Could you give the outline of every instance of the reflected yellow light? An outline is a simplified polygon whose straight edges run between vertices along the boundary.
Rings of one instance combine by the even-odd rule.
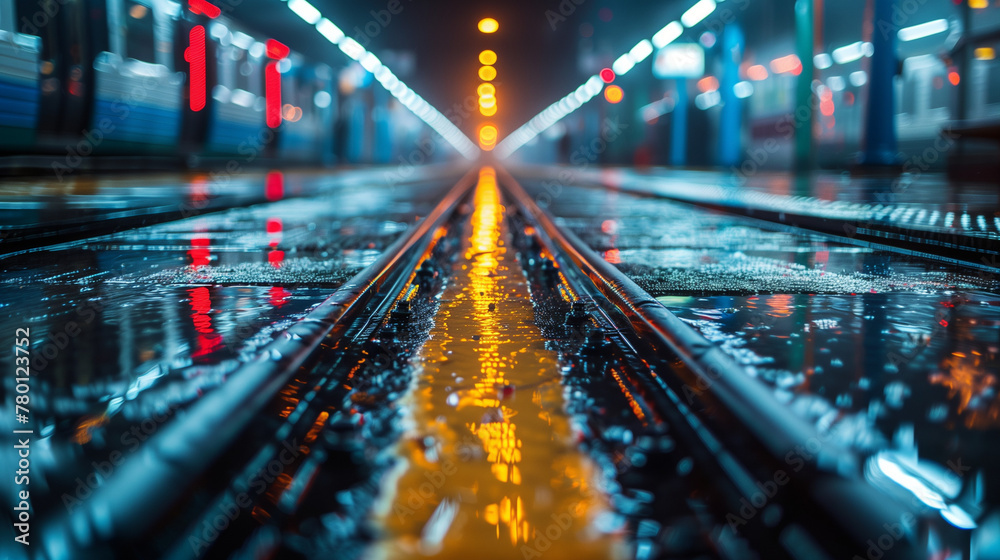
[[[481,147],[486,150],[491,150],[496,143],[498,136],[498,130],[495,126],[487,124],[480,128],[479,137]]]
[[[480,53],[479,57],[479,61],[484,65],[494,65],[497,60],[497,56],[495,52],[491,50],[485,50]]]
[[[495,68],[491,66],[482,66],[479,70],[479,77],[484,81],[488,82],[494,80],[496,77],[497,73]]]
[[[493,18],[484,18],[478,22],[478,29],[483,33],[493,33],[497,31],[499,27],[498,21]]]
[[[547,558],[596,558],[625,557],[619,535],[589,534],[592,521],[610,510],[602,493],[589,484],[599,478],[587,457],[574,447],[575,434],[565,414],[556,354],[548,348],[536,326],[529,288],[515,261],[507,230],[508,222],[495,168],[482,167],[472,197],[472,210],[462,231],[462,257],[454,263],[431,334],[417,357],[422,369],[409,396],[408,429],[398,449],[407,465],[402,473],[384,483],[392,503],[376,515],[386,531],[372,556],[408,560],[434,558],[508,558],[543,555]],[[496,123],[485,123],[473,131],[483,140],[497,141],[499,133]],[[439,523],[442,503],[456,512],[455,523]],[[436,454],[429,454],[428,439],[433,437]],[[535,546],[548,549],[535,554]]]
[[[479,105],[483,108],[487,108],[496,107],[497,101],[495,97],[491,95],[486,96],[481,96],[479,100]]]
[[[498,131],[496,127],[492,125],[484,125],[480,130],[480,139],[484,141],[495,141],[498,135]]]
[[[492,84],[488,83],[483,83],[477,88],[477,92],[480,96],[495,95],[496,89]]]
[[[995,57],[995,52],[994,48],[988,47],[982,47],[974,49],[974,57],[978,60],[993,60]]]
[[[495,115],[497,111],[497,107],[494,103],[494,105],[490,107],[484,107],[480,106],[480,113],[484,116],[490,117]]]

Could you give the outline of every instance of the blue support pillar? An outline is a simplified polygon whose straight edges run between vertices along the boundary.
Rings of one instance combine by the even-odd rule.
[[[366,119],[365,118],[365,104],[359,99],[360,95],[357,91],[349,101],[350,107],[348,133],[349,137],[346,152],[348,163],[357,163],[361,162],[363,155],[365,140]]]
[[[742,115],[741,106],[742,100],[736,96],[735,87],[739,79],[739,66],[742,61],[744,42],[743,32],[736,22],[725,25],[722,38],[723,68],[720,83],[721,104],[720,127],[718,142],[718,164],[725,168],[739,166],[741,155],[741,125]]]
[[[794,114],[796,124],[795,133],[795,154],[794,163],[796,171],[803,172],[812,171],[814,156],[813,127],[814,123],[813,106],[814,108],[812,85],[814,74],[814,0],[796,0],[794,5],[796,26],[796,53],[801,63],[801,70],[796,80],[796,108]]]
[[[862,164],[873,166],[893,166],[898,164],[897,138],[895,124],[895,102],[894,79],[897,67],[896,46],[896,33],[892,26],[880,25],[876,22],[892,22],[894,16],[893,9],[895,0],[874,0],[874,12],[875,24],[872,40],[874,50],[871,60],[867,109],[865,120],[865,146],[862,157]]]
[[[376,163],[388,163],[391,159],[393,151],[393,140],[391,136],[391,121],[389,117],[389,107],[390,95],[388,91],[380,87],[374,87],[374,103],[373,116],[375,141],[374,152],[374,159]]]
[[[687,80],[682,78],[676,80],[677,99],[672,113],[671,126],[670,159],[670,164],[675,167],[680,167],[686,165],[687,147],[687,121],[688,103]]]

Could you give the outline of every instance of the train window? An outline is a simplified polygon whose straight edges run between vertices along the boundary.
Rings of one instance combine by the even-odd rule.
[[[1000,67],[994,64],[989,67],[987,73],[986,100],[986,104],[991,104],[1000,103]]]
[[[125,56],[144,62],[155,63],[154,19],[152,10],[145,5],[126,0],[125,5],[126,23],[125,27],[126,41]]]
[[[308,117],[312,114],[315,92],[315,86],[313,82],[306,80],[298,90],[296,105],[302,109],[303,115]]]
[[[249,60],[247,51],[241,48],[234,48],[232,53],[235,69],[235,87],[255,94],[257,88],[253,85],[257,75],[255,67]]]
[[[53,48],[59,39],[59,33],[57,21],[53,14],[57,14],[61,7],[55,0],[17,0],[15,7],[18,32],[28,35],[38,36],[41,40],[41,59],[48,59],[54,58]]]

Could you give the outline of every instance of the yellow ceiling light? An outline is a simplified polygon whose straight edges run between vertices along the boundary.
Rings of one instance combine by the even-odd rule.
[[[489,34],[497,31],[499,27],[499,24],[497,20],[493,18],[484,18],[478,22],[478,28],[480,32]]]
[[[496,89],[492,84],[488,83],[482,83],[477,89],[477,93],[481,96],[490,96],[495,95]]]
[[[482,66],[479,70],[479,76],[481,80],[488,82],[494,80],[496,77],[497,73],[495,68],[491,66]]]
[[[480,53],[479,57],[479,61],[484,65],[491,65],[495,64],[497,60],[497,56],[495,52],[491,50],[485,50]]]

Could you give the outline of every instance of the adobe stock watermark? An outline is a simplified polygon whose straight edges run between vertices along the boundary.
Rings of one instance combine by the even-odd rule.
[[[62,493],[61,500],[64,507],[70,513],[94,494],[100,487],[125,461],[128,456],[138,450],[141,445],[156,433],[163,424],[173,417],[175,411],[180,405],[172,406],[163,412],[158,411],[122,432],[119,438],[121,445],[125,446],[125,451],[113,450],[109,453],[105,460],[90,462],[93,471],[83,477],[75,478],[76,485],[72,493]]]
[[[393,171],[386,171],[384,177],[386,184],[392,189],[411,178],[419,166],[429,163],[444,140],[440,135],[436,134],[432,137],[426,137],[418,140],[414,148],[406,155],[400,154],[397,158],[399,163]],[[443,115],[457,127],[461,127],[468,119],[478,112],[479,104],[477,96],[469,95],[460,102],[455,103],[444,111]],[[502,83],[497,81],[493,83],[498,87],[502,87]]]
[[[207,183],[200,186],[197,196],[193,196],[179,205],[179,210],[182,217],[187,218],[201,214],[218,197],[221,190],[229,185],[235,176],[244,173],[244,166],[253,163],[274,139],[275,135],[274,130],[264,126],[256,135],[248,135],[237,148],[237,152],[243,156],[242,160],[235,158],[228,160],[223,171],[212,171],[208,174],[210,179]]]
[[[570,162],[573,168],[560,170],[555,180],[544,181],[541,186],[545,190],[535,197],[535,203],[541,207],[546,207],[563,193],[565,186],[574,184],[578,179],[578,174],[586,170],[589,166],[597,161],[601,155],[609,149],[610,145],[620,138],[629,127],[627,123],[621,122],[617,117],[613,120],[607,117],[602,124],[599,135],[588,143],[580,146],[570,154]]]
[[[560,0],[555,9],[547,9],[544,14],[551,30],[555,31],[559,25],[567,21],[587,0]]]
[[[61,327],[50,331],[43,340],[32,352],[31,368],[37,372],[44,371],[52,361],[56,359],[60,353],[68,347],[71,341],[83,332],[81,325],[90,325],[97,317],[97,313],[103,311],[103,306],[97,301],[88,301],[77,306],[74,310],[77,315],[76,320],[69,320],[63,323]]]
[[[62,162],[56,161],[52,162],[51,169],[57,180],[62,182],[66,176],[78,170],[86,158],[92,155],[108,136],[118,129],[129,117],[134,109],[151,95],[162,87],[162,82],[157,78],[150,76],[144,76],[141,81],[111,103],[110,108],[112,117],[104,116],[90,128],[81,132],[82,137],[74,144],[65,145],[66,154]]]
[[[373,38],[377,38],[385,28],[389,26],[395,16],[397,16],[403,12],[405,7],[401,0],[389,0],[384,9],[369,11],[371,19],[362,25],[353,27],[355,35],[352,38],[366,48]],[[408,3],[414,0],[407,0]]]
[[[898,33],[901,28],[907,25],[915,14],[926,4],[928,0],[898,0],[892,3],[892,15],[890,21],[880,19],[875,22],[876,27],[884,39],[890,38],[890,34]]]
[[[277,456],[260,469],[249,476],[246,482],[246,489],[232,496],[228,496],[217,506],[215,514],[206,516],[195,533],[188,537],[188,545],[195,554],[201,554],[241,515],[243,511],[252,507],[256,498],[266,492],[269,486],[282,475],[287,467],[294,463],[301,453],[297,440],[283,441],[283,447]]]
[[[449,478],[459,472],[459,466],[452,459],[445,457],[439,462],[440,468],[435,471],[428,470],[424,472],[424,480],[415,488],[410,488],[405,496],[401,496],[393,503],[393,512],[401,522],[429,504],[437,501],[438,493],[444,486]],[[457,457],[460,463],[469,462],[481,455],[481,441],[470,436],[465,436],[456,446]]]

